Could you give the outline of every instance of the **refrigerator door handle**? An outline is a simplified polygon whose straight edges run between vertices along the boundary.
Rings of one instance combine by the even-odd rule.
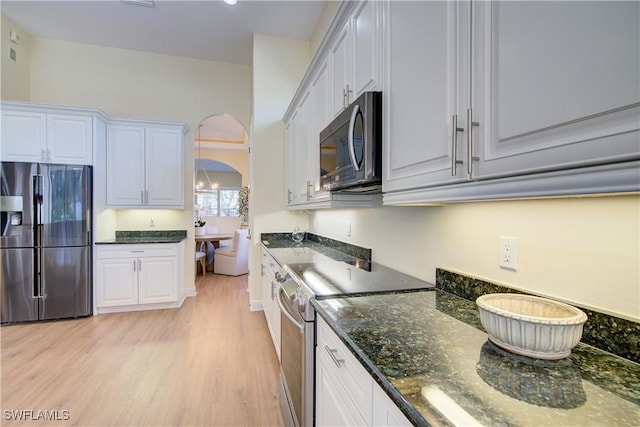
[[[32,202],[33,208],[33,232],[34,246],[39,247],[42,245],[41,225],[41,208],[43,201],[43,175],[37,174],[33,176],[33,192],[32,190],[33,198]]]
[[[40,250],[35,249],[33,259],[33,278],[34,276],[33,285],[33,291],[32,298],[36,299],[37,298],[42,298],[43,292],[42,288],[41,271],[40,265],[41,261],[41,257]]]

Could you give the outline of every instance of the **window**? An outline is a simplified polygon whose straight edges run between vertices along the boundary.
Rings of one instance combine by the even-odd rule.
[[[202,217],[221,216],[219,217],[235,217],[240,216],[239,209],[239,204],[240,188],[220,188],[220,189],[198,192],[195,193],[195,205],[202,208],[200,215]]]

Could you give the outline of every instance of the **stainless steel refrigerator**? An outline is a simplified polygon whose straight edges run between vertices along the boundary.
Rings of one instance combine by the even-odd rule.
[[[1,188],[0,211],[1,215],[0,268],[0,317],[2,323],[8,323],[88,316],[92,314],[92,271],[91,267],[92,235],[91,231],[92,189],[92,166],[7,162],[1,162]]]

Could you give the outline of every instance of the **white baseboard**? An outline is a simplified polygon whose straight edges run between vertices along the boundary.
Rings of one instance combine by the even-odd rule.
[[[250,311],[263,311],[263,305],[261,300],[252,300],[254,301],[250,301]]]

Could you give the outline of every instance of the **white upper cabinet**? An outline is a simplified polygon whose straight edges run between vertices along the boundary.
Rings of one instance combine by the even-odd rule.
[[[31,104],[3,102],[2,121],[2,147],[1,156],[3,161],[30,162],[37,162],[57,164],[93,165],[94,122],[101,114],[97,111]]]
[[[353,11],[351,19],[352,52],[351,86],[353,93],[349,103],[366,91],[381,90],[380,84],[383,64],[382,57],[382,38],[381,27],[383,2],[377,1],[363,1],[357,3],[356,9]]]
[[[385,2],[387,22],[386,40],[388,56],[383,108],[384,122],[383,192],[421,187],[428,183],[433,185],[465,181],[467,177],[464,160],[466,152],[462,133],[458,129],[465,125],[465,117],[468,65],[465,57],[459,58],[459,52],[467,40],[464,9],[459,11],[460,3],[443,1],[409,2]]]
[[[335,194],[320,189],[320,149],[319,133],[340,113],[364,91],[381,90],[382,63],[383,59],[381,29],[381,3],[376,1],[343,2],[327,36],[317,52],[283,119],[285,125],[286,159],[286,199],[288,209],[310,209],[348,207],[369,207],[373,205],[373,196],[357,194]]]
[[[354,100],[352,93],[352,86],[350,80],[350,51],[349,47],[350,37],[350,23],[347,22],[337,36],[330,50],[329,56],[332,69],[332,94],[333,116],[335,117],[347,107],[350,101]]]
[[[42,113],[34,113],[19,111],[8,111],[3,108],[2,115],[2,161],[11,161],[38,162],[43,160],[46,153],[46,114]]]
[[[184,193],[183,136],[186,128],[184,124],[174,123],[144,122],[119,120],[110,123],[107,128],[107,142],[106,171],[107,181],[106,185],[107,207],[132,208],[139,207],[150,208],[184,208]]]
[[[315,199],[327,196],[327,192],[320,189],[320,163],[319,134],[332,119],[329,88],[330,78],[330,73],[327,61],[325,61],[318,71],[316,77],[312,80],[311,89],[311,93],[310,132],[309,146],[311,151],[309,154],[309,177],[311,182],[310,193],[312,199]]]
[[[51,163],[72,164],[92,164],[93,148],[93,128],[92,130],[93,120],[91,117],[65,115],[61,114],[47,114],[47,154]]]
[[[350,13],[346,22],[335,36],[328,55],[332,70],[332,88],[331,92],[334,118],[360,95],[366,91],[381,90],[381,77],[383,65],[382,58],[381,15],[382,2],[375,1],[354,2],[354,8]]]
[[[176,206],[180,207],[184,205],[183,188],[184,177],[183,156],[183,128],[172,129],[148,127],[145,131],[145,185],[147,193],[147,204],[153,206]]]
[[[141,126],[118,125],[110,124],[107,128],[107,181],[106,185],[107,193],[107,206],[140,206],[144,204],[145,173],[145,129]]]
[[[473,165],[473,177],[481,178],[567,168],[638,158],[640,150],[640,4],[636,2],[563,2],[512,2],[474,3],[475,34],[474,96],[477,101],[475,119],[482,124],[475,130],[481,140],[474,149],[479,159]]]
[[[385,95],[384,190],[384,204],[399,204],[640,191],[638,171],[640,155],[640,4],[636,2],[509,2],[459,2],[390,2],[386,4],[386,39],[388,56]]]

